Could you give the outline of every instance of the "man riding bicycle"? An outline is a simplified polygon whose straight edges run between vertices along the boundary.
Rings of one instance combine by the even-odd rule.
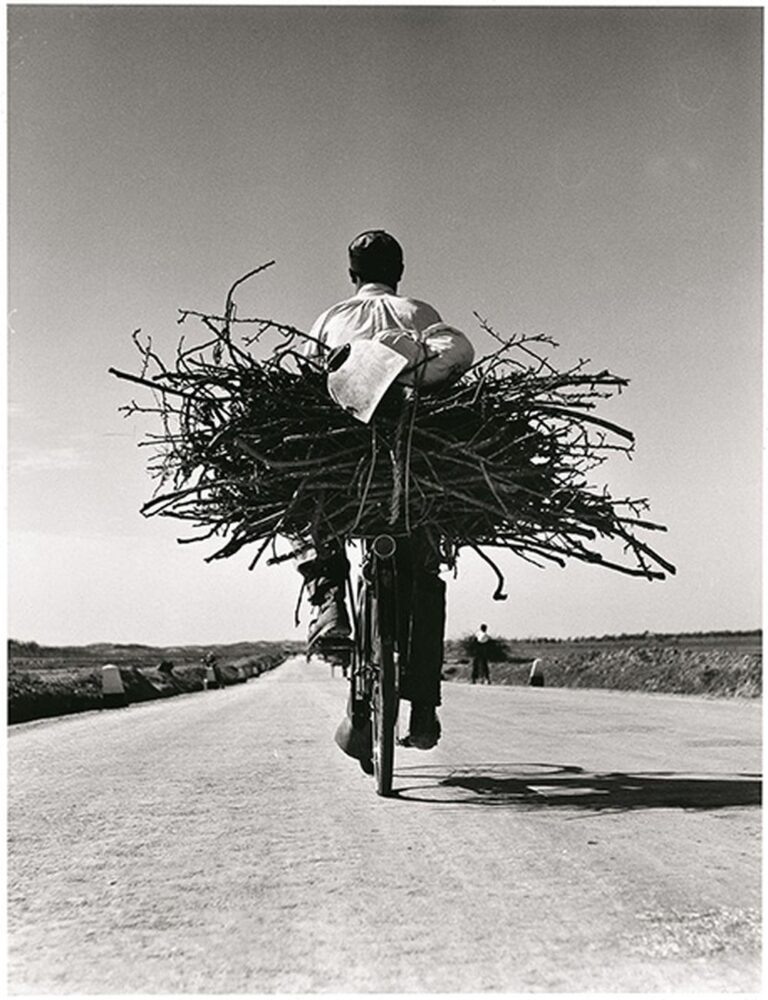
[[[316,356],[328,349],[338,358],[330,393],[359,419],[369,421],[377,405],[400,386],[419,385],[423,390],[456,379],[471,366],[475,351],[461,332],[445,325],[437,311],[428,303],[396,294],[404,268],[402,250],[396,239],[382,230],[371,230],[358,235],[349,246],[349,275],[356,289],[355,294],[324,311],[312,325],[309,351]],[[406,626],[399,638],[401,669],[400,697],[411,702],[409,732],[402,744],[426,750],[434,747],[442,734],[436,710],[441,702],[440,693],[445,615],[445,583],[440,577],[439,541],[427,528],[418,528],[398,544],[397,561],[398,588],[404,605],[410,608],[410,630]],[[308,647],[322,654],[350,643],[351,630],[343,593],[349,565],[342,547],[323,538],[314,538],[315,556],[300,565],[315,613],[309,628]],[[367,771],[371,756],[371,736],[369,720],[356,721],[349,712],[336,731],[336,742],[344,752],[358,759]]]

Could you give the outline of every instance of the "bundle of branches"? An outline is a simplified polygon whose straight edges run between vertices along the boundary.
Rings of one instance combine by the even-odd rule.
[[[382,405],[370,425],[360,423],[329,399],[322,355],[307,358],[308,335],[293,327],[267,319],[237,318],[233,295],[240,283],[264,268],[258,268],[233,284],[222,316],[181,309],[180,322],[199,320],[207,335],[191,347],[182,339],[169,365],[136,330],[134,340],[143,360],[140,373],[111,372],[153,389],[154,404],[129,403],[125,413],[150,412],[159,417],[159,429],[141,443],[154,451],[148,467],[159,485],[141,511],[191,522],[204,533],[182,540],[225,539],[207,560],[229,557],[247,545],[257,546],[251,569],[268,549],[271,563],[292,556],[311,538],[347,539],[422,528],[439,542],[445,563],[453,565],[461,549],[472,547],[495,568],[499,582],[495,597],[502,598],[503,579],[485,548],[501,547],[537,564],[578,559],[651,580],[675,569],[638,536],[641,531],[665,529],[642,518],[647,500],[619,499],[590,485],[587,476],[613,452],[632,452],[632,433],[595,415],[596,406],[628,383],[607,371],[588,372],[586,361],[559,372],[542,352],[555,344],[543,335],[502,338],[479,316],[477,320],[498,345],[458,382],[427,393],[411,390]],[[621,548],[619,560],[607,557],[605,541]],[[277,335],[277,346],[263,356],[267,334]]]

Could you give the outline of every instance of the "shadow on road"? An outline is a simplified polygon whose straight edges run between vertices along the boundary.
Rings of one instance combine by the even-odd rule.
[[[453,767],[438,765],[397,767],[395,777],[395,793],[402,799],[454,805],[514,806],[525,808],[554,808],[621,811],[638,809],[673,808],[702,810],[738,806],[761,805],[761,775],[749,773],[726,775],[705,775],[664,772],[627,773],[619,772],[590,772],[576,766],[523,762],[466,765]]]

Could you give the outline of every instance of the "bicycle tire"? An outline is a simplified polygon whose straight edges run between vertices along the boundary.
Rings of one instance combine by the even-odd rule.
[[[379,561],[376,572],[375,609],[372,618],[372,644],[376,665],[373,688],[372,707],[374,775],[377,793],[382,796],[392,795],[394,763],[395,736],[398,708],[397,671],[395,655],[396,602],[394,571],[390,562]]]

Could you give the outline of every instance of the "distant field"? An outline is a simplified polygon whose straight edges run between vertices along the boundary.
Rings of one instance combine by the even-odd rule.
[[[116,644],[102,643],[83,646],[43,646],[33,642],[20,642],[11,639],[8,644],[8,667],[29,670],[44,670],[81,668],[90,670],[108,664],[149,668],[156,666],[163,661],[172,661],[176,667],[187,667],[201,664],[204,656],[209,653],[215,655],[220,663],[235,664],[247,659],[272,654],[278,649],[289,655],[303,647],[294,641],[276,642],[258,641],[219,645],[156,647],[138,644]]]
[[[718,696],[760,697],[762,690],[762,633],[757,630],[746,632],[722,632],[679,634],[641,634],[558,640],[547,639],[507,640],[508,654],[505,661],[491,665],[492,682],[502,684],[527,684],[532,661],[538,658],[547,686],[585,687]],[[445,677],[455,681],[470,681],[472,661],[461,652],[458,641],[446,643]]]
[[[565,639],[540,638],[512,639],[506,640],[516,655],[530,658],[543,655],[563,655],[573,651],[583,651],[587,649],[601,649],[635,647],[667,647],[696,650],[708,649],[760,653],[762,649],[762,630],[734,632],[680,633],[631,633],[616,635],[581,637]],[[455,652],[457,644],[454,640],[446,643],[446,651]]]
[[[762,636],[760,631],[659,635],[650,634],[591,637],[564,640],[544,639],[506,640],[506,660],[490,665],[493,684],[527,685],[532,661],[539,658],[546,686],[587,687],[732,697],[760,698],[762,690]],[[287,657],[303,651],[302,642],[244,642],[226,645],[155,647],[132,644],[96,644],[80,647],[49,647],[11,640],[8,645],[8,718],[11,723],[102,707],[101,668],[109,663],[118,666],[129,702],[202,690],[205,686],[204,655],[214,654],[219,669],[218,684],[238,684],[276,666]],[[472,661],[462,653],[457,640],[448,640],[445,647],[444,678],[449,681],[470,682]],[[163,662],[174,664],[171,675],[158,669]]]
[[[212,653],[223,663],[233,663],[246,658],[283,650],[289,655],[303,652],[303,642],[287,640],[279,642],[255,641],[203,646],[199,645],[157,647],[138,644],[119,644],[101,643],[82,646],[43,646],[33,642],[21,642],[11,639],[8,643],[9,666],[27,669],[69,668],[79,666],[90,669],[109,663],[142,667],[150,667],[168,659],[178,666],[200,664],[205,654]],[[560,657],[592,650],[601,651],[622,648],[667,648],[696,651],[715,650],[761,655],[762,631],[755,630],[738,632],[685,633],[666,634],[644,633],[561,639],[542,638],[506,639],[513,657],[528,661],[536,657]],[[455,659],[459,643],[455,640],[446,640],[446,658]]]

